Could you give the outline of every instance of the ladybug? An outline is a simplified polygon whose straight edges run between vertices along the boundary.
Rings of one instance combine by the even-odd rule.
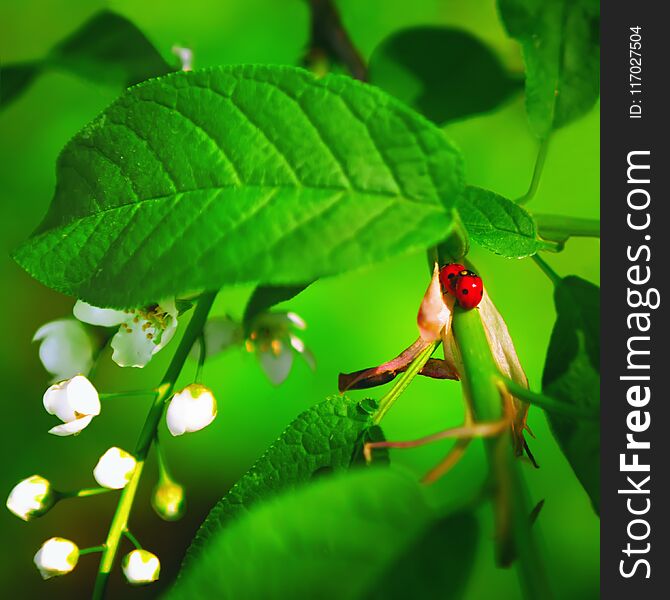
[[[467,310],[475,308],[480,302],[483,296],[483,283],[481,278],[475,273],[466,269],[464,269],[457,274],[455,284],[457,301],[461,307]]]
[[[458,275],[462,272],[466,270],[464,265],[457,263],[453,263],[443,266],[440,270],[439,277],[444,291],[453,295],[456,296],[456,286]]]

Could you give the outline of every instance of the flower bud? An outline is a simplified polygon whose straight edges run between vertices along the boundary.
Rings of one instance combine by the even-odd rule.
[[[193,432],[201,430],[213,421],[217,413],[217,403],[211,390],[200,384],[191,384],[181,391],[175,394],[171,400],[167,410],[166,418],[168,429],[173,436],[178,436],[188,432]]]
[[[11,490],[6,503],[7,508],[14,514],[25,521],[41,516],[47,512],[56,503],[57,499],[49,481],[38,475],[34,475],[21,481]]]
[[[121,489],[125,487],[131,478],[136,467],[136,460],[132,455],[117,447],[112,447],[104,453],[98,462],[93,472],[95,480],[103,487],[114,489]]]
[[[168,480],[162,480],[155,487],[152,494],[151,501],[153,508],[160,518],[167,521],[174,521],[178,520],[184,515],[185,509],[185,498],[183,486]]]
[[[60,436],[66,436],[78,433],[88,425],[94,416],[100,414],[101,406],[97,390],[85,376],[77,375],[70,379],[60,382],[49,387],[43,396],[43,403],[47,412],[57,416],[64,423],[49,430],[49,433]]]
[[[155,581],[159,578],[160,570],[160,562],[157,556],[150,552],[140,549],[135,549],[125,556],[122,562],[122,570],[127,580],[130,584],[137,585],[147,584]]]
[[[68,573],[74,569],[79,559],[79,550],[76,544],[69,540],[58,537],[53,537],[45,542],[35,555],[34,562],[44,580],[57,576],[63,575]]]

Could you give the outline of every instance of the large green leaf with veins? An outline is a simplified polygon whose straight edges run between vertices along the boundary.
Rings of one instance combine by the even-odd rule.
[[[509,34],[521,43],[526,69],[526,105],[531,126],[538,138],[544,138],[553,130],[561,127],[581,116],[594,106],[599,94],[600,51],[599,32],[600,11],[598,0],[498,0],[501,16]]]
[[[414,479],[387,469],[365,469],[322,479],[295,491],[288,492],[258,505],[212,537],[201,555],[183,571],[176,585],[166,596],[170,599],[254,599],[273,600],[318,598],[322,600],[359,600],[377,598],[441,598],[449,600],[461,597],[473,564],[477,538],[476,523],[470,513],[457,513],[445,518],[431,508],[426,489]]]
[[[124,307],[146,303],[196,289],[211,289],[234,283],[297,284],[431,246],[445,236],[451,224],[451,210],[463,187],[461,157],[439,128],[378,89],[342,76],[315,77],[302,69],[274,66],[230,66],[195,72],[173,74],[132,87],[69,142],[58,159],[56,192],[47,215],[33,236],[15,254],[16,259],[31,275],[50,287],[98,305]]]

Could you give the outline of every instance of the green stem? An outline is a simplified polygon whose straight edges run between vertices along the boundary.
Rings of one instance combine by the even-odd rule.
[[[138,539],[127,529],[123,530],[123,534],[133,545],[136,549],[141,550],[142,550],[142,547]]]
[[[100,545],[98,546],[90,547],[82,549],[79,550],[79,556],[83,556],[89,554],[100,552],[104,551],[105,547],[104,545]]]
[[[514,556],[518,557],[518,570],[525,597],[534,600],[548,600],[553,599],[539,551],[531,532],[529,516],[531,512],[527,489],[523,481],[518,462],[514,455],[509,429],[504,434],[484,440],[496,491],[496,514],[499,562],[509,564]],[[465,393],[472,407],[474,418],[478,421],[495,421],[504,418],[498,383],[500,375],[492,355],[479,313],[475,310],[465,311],[456,306],[453,318],[453,332],[458,345],[463,363],[462,381]]]
[[[96,487],[94,488],[86,488],[78,490],[63,492],[59,493],[60,497],[65,498],[73,498],[75,497],[80,498],[92,496],[111,492],[115,490],[109,488],[101,487]]]
[[[549,137],[545,137],[540,143],[540,146],[537,150],[537,156],[535,159],[535,167],[533,170],[533,176],[528,187],[528,191],[517,200],[517,204],[526,204],[532,200],[540,185],[540,179],[542,176],[542,171],[544,168],[544,163],[547,158],[547,153],[549,150]]]
[[[128,484],[122,491],[117,508],[111,523],[100,564],[92,598],[98,600],[104,598],[108,579],[114,562],[120,540],[127,527],[129,517],[147,456],[157,431],[167,401],[170,397],[174,386],[193,345],[201,333],[217,292],[206,292],[201,295],[194,313],[157,391],[141,432],[134,453],[137,463],[136,468]]]
[[[560,242],[565,242],[571,237],[600,237],[600,221],[597,219],[589,219],[547,214],[533,214],[540,236],[544,239]]]
[[[506,388],[511,394],[529,404],[537,406],[549,412],[573,418],[581,419],[600,420],[599,412],[588,410],[584,410],[574,406],[563,403],[543,394],[532,391],[507,378],[501,377],[500,384]]]
[[[543,272],[552,282],[556,287],[563,280],[537,253],[531,257],[534,261],[540,268]]]
[[[408,368],[396,379],[392,388],[381,399],[377,410],[373,418],[373,423],[378,425],[395,402],[399,398],[414,378],[421,370],[432,354],[439,343],[437,341],[430,344],[419,353],[410,364]]]
[[[540,143],[532,177],[529,187],[525,195],[517,200],[518,204],[523,205],[529,202],[535,195],[538,189],[549,146],[549,136]]]
[[[155,438],[155,444],[159,475],[159,482],[172,481],[167,464],[163,450],[162,446],[159,441],[159,435],[157,434]]]

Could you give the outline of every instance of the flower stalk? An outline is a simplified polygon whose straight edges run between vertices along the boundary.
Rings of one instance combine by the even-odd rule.
[[[396,401],[406,389],[414,378],[422,369],[440,342],[433,342],[423,349],[410,364],[408,368],[397,378],[391,390],[381,398],[378,408],[373,418],[373,424],[378,425]]]
[[[137,465],[129,482],[122,492],[110,527],[101,559],[93,595],[93,600],[100,600],[104,598],[110,573],[112,569],[120,541],[128,528],[128,521],[148,453],[156,436],[157,429],[164,411],[165,405],[171,394],[192,347],[201,334],[217,292],[206,292],[201,295],[192,318],[159,386],[139,437],[134,454],[137,461]]]
[[[539,187],[541,177],[548,151],[550,138],[546,137],[541,142],[539,146],[538,151],[530,184],[528,190],[522,197],[517,200],[517,203],[521,205],[527,204],[535,195]]]

